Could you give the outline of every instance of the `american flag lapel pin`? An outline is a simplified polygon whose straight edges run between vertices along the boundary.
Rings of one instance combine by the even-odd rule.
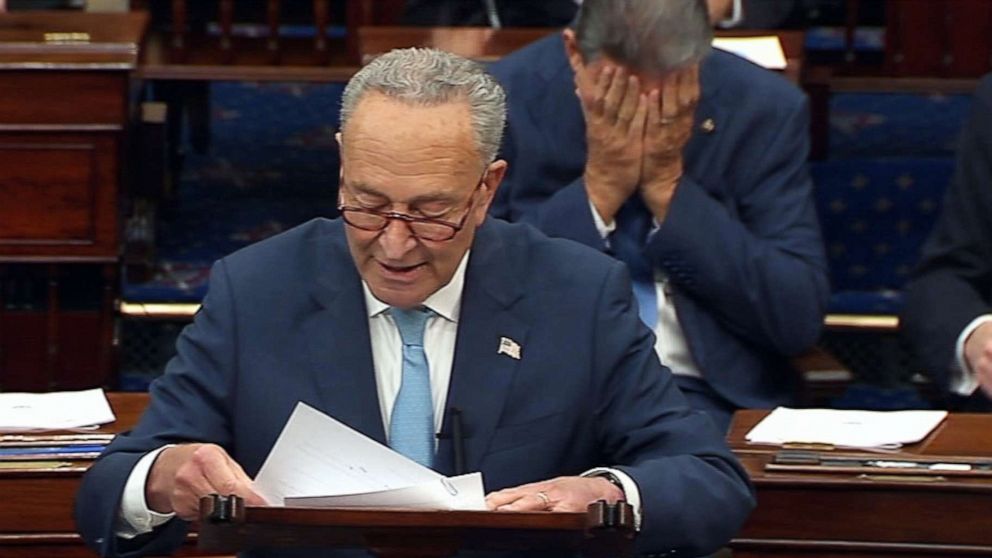
[[[515,341],[507,337],[501,337],[500,340],[497,354],[504,354],[516,360],[521,360],[521,346]]]

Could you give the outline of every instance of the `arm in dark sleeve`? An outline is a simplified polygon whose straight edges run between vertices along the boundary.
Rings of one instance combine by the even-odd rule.
[[[556,168],[554,173],[543,167],[544,158],[551,157],[548,146],[520,144],[514,136],[514,127],[511,123],[506,129],[499,157],[509,162],[506,175],[491,206],[490,213],[495,217],[514,222],[527,222],[550,236],[570,239],[604,252],[607,246],[595,226],[580,167],[570,170]],[[540,153],[521,153],[520,150],[536,150]],[[542,172],[532,169],[532,165],[538,165]],[[530,176],[532,172],[540,177]]]
[[[154,382],[150,390],[150,404],[138,424],[131,432],[118,436],[85,475],[75,503],[76,527],[88,545],[103,556],[133,556],[153,554],[172,554],[182,543],[189,525],[185,522],[174,518],[151,533],[128,540],[119,539],[115,534],[121,499],[126,481],[137,461],[146,453],[163,445],[196,442],[214,443],[229,449],[231,439],[228,412],[236,363],[234,343],[234,315],[224,263],[219,261],[212,270],[210,290],[193,323],[184,329],[177,342],[177,354],[168,364],[164,375]]]
[[[992,313],[990,298],[992,291],[992,78],[986,78],[981,84],[973,102],[972,111],[961,136],[955,176],[945,198],[943,210],[928,241],[923,248],[921,262],[907,287],[906,304],[902,318],[904,331],[938,382],[946,388],[948,381],[948,370],[954,359],[954,351],[957,338],[970,321],[983,314]]]
[[[716,316],[730,330],[746,340],[790,356],[811,347],[818,339],[829,293],[825,256],[806,162],[808,153],[808,114],[805,101],[799,101],[782,118],[764,127],[771,132],[760,137],[768,142],[751,152],[761,155],[748,165],[730,169],[734,183],[727,186],[734,197],[730,204],[720,202],[690,178],[684,176],[677,189],[668,214],[646,249],[656,268],[662,270],[678,288]]]
[[[722,436],[704,414],[691,410],[673,382],[670,372],[659,363],[653,347],[654,338],[640,320],[631,299],[629,279],[621,264],[617,264],[605,283],[595,314],[597,347],[595,369],[605,372],[598,379],[597,391],[601,396],[595,409],[597,430],[608,463],[627,473],[637,483],[642,503],[642,528],[637,540],[638,551],[655,553],[674,550],[684,557],[708,555],[727,543],[738,530],[753,508],[754,501],[747,475],[728,448]]]

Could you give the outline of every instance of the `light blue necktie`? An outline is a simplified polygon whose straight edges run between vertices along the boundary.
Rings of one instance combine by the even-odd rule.
[[[390,445],[394,450],[427,467],[432,467],[434,455],[434,418],[429,369],[423,345],[424,332],[427,320],[433,313],[427,309],[404,310],[392,307],[390,313],[399,331],[403,343],[402,358],[402,376],[401,385],[393,407],[390,423]]]
[[[653,266],[644,251],[653,222],[653,216],[639,196],[632,196],[621,208],[616,216],[617,228],[611,236],[611,245],[616,256],[627,264],[631,276],[634,295],[639,307],[639,314],[643,322],[653,330],[658,323],[658,301]]]

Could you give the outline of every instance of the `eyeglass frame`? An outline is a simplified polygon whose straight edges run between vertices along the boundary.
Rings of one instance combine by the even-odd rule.
[[[342,191],[339,189],[339,202],[337,208],[345,223],[360,230],[371,232],[380,232],[386,229],[392,220],[398,220],[406,223],[411,236],[420,240],[435,242],[446,242],[452,240],[464,227],[473,206],[476,192],[482,187],[488,174],[488,167],[482,174],[478,182],[472,191],[465,205],[465,212],[457,223],[435,218],[420,217],[393,211],[382,211],[358,206],[344,205]],[[452,230],[451,234],[448,238],[438,239],[425,238],[417,234],[411,223],[423,223],[446,226]],[[369,228],[357,225],[348,220],[346,215],[347,211],[355,212],[384,218],[383,226],[376,228]]]

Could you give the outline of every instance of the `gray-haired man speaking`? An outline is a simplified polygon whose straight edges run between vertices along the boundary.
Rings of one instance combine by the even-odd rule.
[[[679,551],[693,556],[714,550],[730,538],[754,504],[746,477],[707,418],[690,410],[653,351],[651,334],[638,319],[624,265],[570,241],[548,239],[531,228],[486,217],[507,165],[495,157],[505,118],[502,88],[475,64],[439,51],[410,49],[384,55],[356,74],[346,89],[342,110],[340,220],[318,219],[230,255],[216,263],[202,311],[179,338],[177,355],[151,390],[151,405],[134,431],[118,438],[88,472],[78,497],[76,516],[83,538],[103,555],[139,555],[174,551],[181,542],[201,496],[215,492],[242,495],[252,504],[264,504],[250,484],[297,402],[303,402],[445,475],[454,473],[454,442],[448,433],[451,408],[460,409],[466,469],[483,473],[491,510],[577,511],[598,500],[628,499],[640,519],[639,545],[646,551]],[[282,550],[252,552],[256,556],[282,556]]]

